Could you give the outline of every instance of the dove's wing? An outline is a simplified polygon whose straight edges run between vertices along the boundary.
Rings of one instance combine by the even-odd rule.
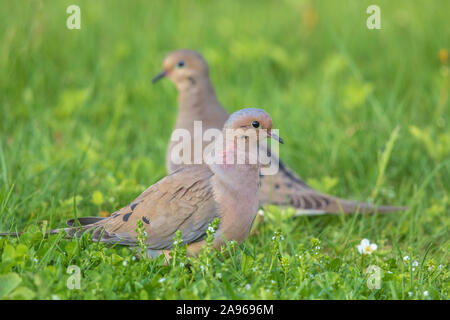
[[[147,236],[148,249],[170,249],[177,229],[181,231],[183,243],[191,243],[202,239],[206,233],[206,229],[213,219],[218,217],[218,213],[210,179],[213,175],[209,168],[202,166],[181,168],[150,187],[145,191],[129,205],[115,212],[110,217],[92,225],[86,226],[89,230],[93,228],[99,230],[92,233],[94,241],[96,233],[101,242],[119,242],[126,245],[135,245],[137,237],[137,222],[142,220]]]
[[[394,211],[405,210],[405,207],[383,206],[376,206],[372,204],[337,198],[317,191],[308,186],[300,177],[283,164],[280,159],[279,164],[279,170],[274,176],[262,176],[261,187],[259,195],[260,205],[273,204],[281,206],[290,206],[296,210],[296,215],[309,215],[331,213],[367,213],[376,212],[381,213]]]

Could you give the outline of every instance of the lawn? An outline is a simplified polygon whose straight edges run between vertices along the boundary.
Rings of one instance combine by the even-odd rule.
[[[450,145],[450,57],[449,1],[365,1],[182,1],[106,0],[20,1],[0,0],[0,231],[27,230],[22,236],[0,238],[0,299],[449,299]],[[170,266],[161,259],[135,259],[137,249],[92,243],[86,238],[70,241],[58,235],[44,238],[45,230],[64,225],[65,220],[75,216],[104,216],[125,205],[166,174],[164,155],[177,112],[177,90],[167,79],[153,86],[149,80],[160,71],[165,54],[180,47],[199,50],[210,63],[211,77],[220,101],[231,112],[247,106],[268,110],[286,143],[279,149],[283,160],[313,187],[338,196],[380,204],[407,205],[408,211],[383,215],[344,215],[292,217],[292,211],[267,206],[264,219],[256,221],[251,235],[240,247],[227,247],[228,256],[207,248],[198,259],[187,259],[179,246]],[[67,7],[73,3],[81,7],[81,30],[66,29]],[[381,9],[381,30],[368,30],[366,7],[376,3]],[[378,246],[371,255],[359,254],[357,247],[365,237]],[[375,287],[370,285],[375,271],[379,280]],[[73,287],[78,270],[80,288]]]

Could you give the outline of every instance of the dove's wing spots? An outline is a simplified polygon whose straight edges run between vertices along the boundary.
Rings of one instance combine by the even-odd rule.
[[[115,213],[103,224],[108,237],[123,239],[124,244],[136,243],[136,231],[138,219],[142,221],[147,235],[147,241],[149,249],[171,249],[176,230],[181,230],[183,242],[188,243],[194,242],[203,238],[208,225],[218,214],[210,180],[213,174],[207,167],[198,166],[182,168],[161,180],[149,188],[128,206],[123,208]]]

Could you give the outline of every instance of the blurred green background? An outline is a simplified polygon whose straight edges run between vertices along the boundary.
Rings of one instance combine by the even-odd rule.
[[[45,219],[54,228],[78,211],[79,215],[105,215],[127,203],[148,186],[165,175],[165,152],[177,111],[176,89],[168,80],[152,85],[149,80],[160,70],[163,57],[172,50],[183,48],[195,49],[202,53],[210,64],[211,77],[220,101],[231,112],[244,107],[260,107],[270,112],[286,143],[280,151],[286,163],[317,189],[346,198],[409,206],[409,211],[381,217],[365,217],[364,223],[350,230],[355,237],[395,238],[405,247],[414,247],[421,252],[431,245],[437,258],[448,249],[450,169],[449,91],[450,1],[422,1],[319,1],[299,0],[271,1],[148,1],[141,0],[62,1],[0,0],[0,230],[20,229]],[[318,228],[317,232],[339,240],[339,221],[329,217],[304,218]],[[81,7],[81,30],[68,30],[66,7],[75,3]],[[375,3],[381,7],[381,30],[368,30],[366,7]],[[382,155],[388,141],[397,126],[399,131],[390,154],[385,154],[385,168]],[[300,239],[305,232],[300,226],[291,237]]]

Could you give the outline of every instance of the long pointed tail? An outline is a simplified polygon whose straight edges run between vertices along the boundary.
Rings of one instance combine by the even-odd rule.
[[[93,232],[93,236],[94,235],[102,230],[95,224],[107,218],[99,217],[81,217],[76,219],[71,219],[66,222],[69,227],[67,228],[59,228],[47,231],[45,235],[46,237],[50,235],[58,234],[64,231],[66,234],[66,238],[73,238],[80,237],[83,233],[88,231]],[[0,232],[0,236],[7,236],[18,237],[23,234],[22,230],[21,232]]]
[[[339,213],[349,214],[353,214],[388,213],[393,212],[404,211],[409,208],[404,206],[399,206],[381,205],[377,206],[370,203],[366,203],[336,198],[325,197],[327,204],[323,208],[317,209],[309,209],[297,208],[295,216],[308,215],[335,214],[341,214]]]

